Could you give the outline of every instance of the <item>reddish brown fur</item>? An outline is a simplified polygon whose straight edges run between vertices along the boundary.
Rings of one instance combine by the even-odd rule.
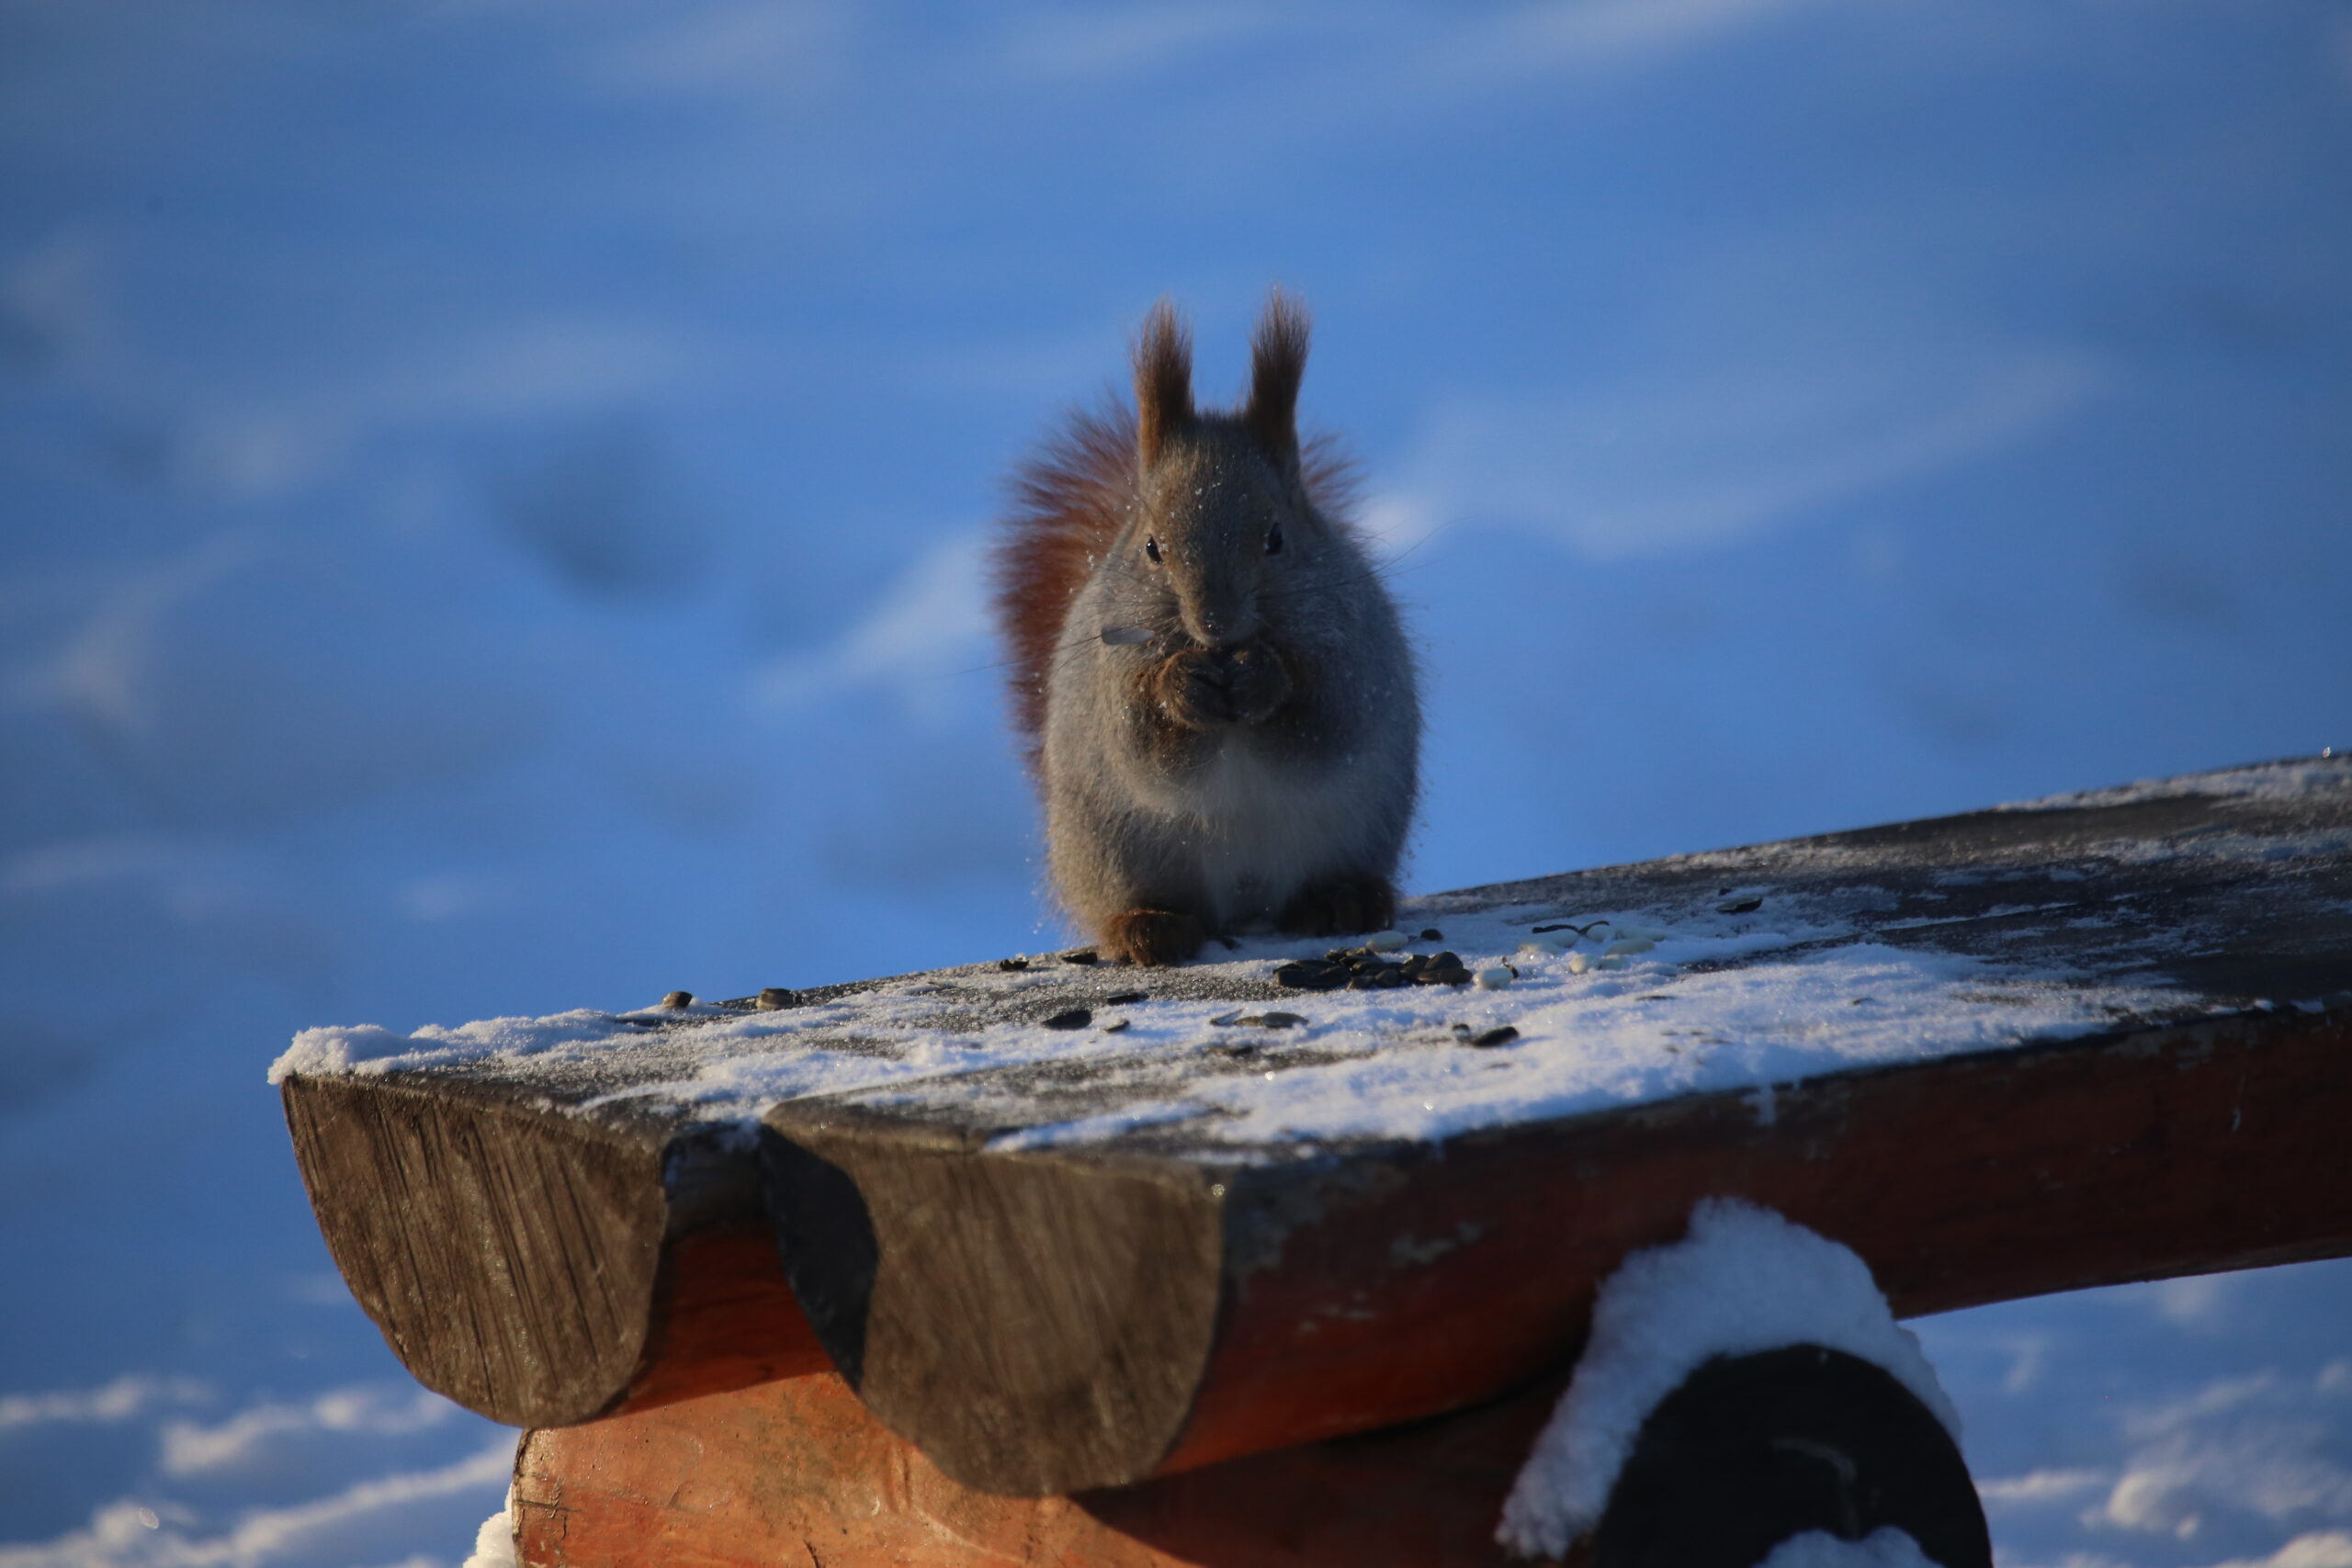
[[[1142,908],[1114,915],[1103,928],[1103,943],[1109,958],[1153,967],[1179,963],[1192,958],[1205,942],[1205,932],[1196,918],[1187,913]]]
[[[1013,502],[993,558],[997,615],[1013,657],[1011,682],[1015,724],[1035,767],[1046,710],[1046,679],[1064,634],[1069,607],[1119,531],[1136,484],[1138,445],[1133,410],[1116,407],[1104,411],[1076,411],[1062,430],[1014,470]]]
[[[1073,412],[1061,429],[1013,471],[1012,505],[992,558],[996,612],[1012,655],[1010,679],[1015,724],[1034,771],[1046,718],[1046,678],[1064,637],[1069,607],[1116,536],[1136,490],[1139,458],[1137,414],[1126,405]],[[1336,524],[1354,494],[1354,468],[1328,438],[1317,438],[1302,446],[1302,473],[1310,505]]]

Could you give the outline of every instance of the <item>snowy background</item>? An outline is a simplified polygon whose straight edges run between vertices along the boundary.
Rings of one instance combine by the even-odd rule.
[[[2352,742],[2352,10],[2266,0],[1583,0],[1564,4],[921,7],[730,0],[634,6],[574,0],[0,0],[0,1564],[449,1565],[501,1496],[513,1436],[415,1390],[337,1282],[308,1214],[263,1066],[308,1023],[419,1024],[812,983],[989,956],[1052,942],[1025,789],[1006,740],[976,559],[1005,465],[1057,410],[1118,378],[1126,333],[1162,291],[1195,314],[1205,391],[1238,384],[1246,326],[1270,281],[1301,289],[1320,321],[1305,416],[1351,439],[1428,671],[1429,794],[1408,880],[1425,890],[1924,814]],[[2006,1564],[2352,1565],[2352,1265],[2323,1265],[2005,1305],[1921,1325],[1956,1397]]]

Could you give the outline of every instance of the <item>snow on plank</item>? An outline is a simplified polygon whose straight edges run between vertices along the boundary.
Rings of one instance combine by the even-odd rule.
[[[699,1006],[499,1021],[403,1037],[367,1029],[309,1031],[275,1068],[320,1221],[352,1287],[423,1382],[502,1420],[546,1426],[835,1364],[881,1418],[962,1483],[1005,1493],[1062,1494],[1418,1417],[1486,1396],[1555,1362],[1576,1344],[1595,1283],[1630,1249],[1672,1238],[1700,1196],[1744,1195],[1855,1247],[1906,1314],[2075,1286],[2352,1251],[2352,769],[2331,759],[2254,767],[1963,816],[1479,888],[1408,904],[1405,946],[1330,964],[1324,943],[1263,938],[1214,962],[1152,972],[1039,958],[809,991],[772,1010]],[[1408,954],[1444,977],[1482,971],[1508,985],[1398,983]],[[801,1318],[760,1234],[773,1224]]]

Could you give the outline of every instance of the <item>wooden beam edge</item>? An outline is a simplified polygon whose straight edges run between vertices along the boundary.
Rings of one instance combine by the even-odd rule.
[[[1772,1091],[1701,1096],[1464,1140],[1400,1168],[1398,1181],[1282,1235],[1278,1266],[1228,1276],[1224,1322],[1186,1428],[1158,1473],[1438,1414],[1536,1375],[1580,1345],[1597,1286],[1629,1252],[1678,1238],[1700,1198],[1745,1197],[1856,1248],[1905,1317],[2104,1283],[2352,1255],[2352,1011],[2253,1014],[1808,1079]]]

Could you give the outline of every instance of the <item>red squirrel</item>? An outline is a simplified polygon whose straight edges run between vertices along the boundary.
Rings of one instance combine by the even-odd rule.
[[[1413,655],[1376,568],[1344,516],[1345,468],[1321,442],[1300,446],[1295,414],[1309,343],[1306,311],[1276,290],[1255,329],[1249,397],[1230,412],[1194,408],[1188,329],[1164,300],[1148,314],[1134,353],[1135,406],[1077,413],[1014,473],[1014,503],[994,551],[997,615],[1012,653],[1012,705],[1046,809],[1049,873],[1060,899],[1111,958],[1159,965],[1190,959],[1208,938],[1257,928],[1321,935],[1380,930],[1394,917],[1396,870],[1416,803],[1420,723]]]

